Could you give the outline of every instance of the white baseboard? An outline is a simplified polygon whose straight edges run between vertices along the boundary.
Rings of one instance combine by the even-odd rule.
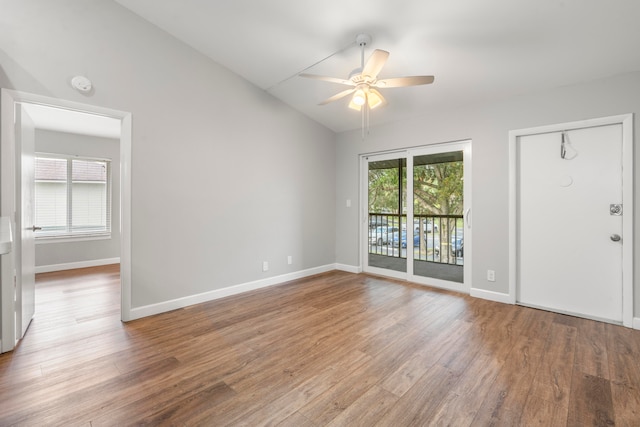
[[[357,274],[362,273],[362,268],[358,266],[355,266],[343,264],[335,264],[335,269],[341,271]]]
[[[169,311],[234,295],[241,293],[259,289],[284,283],[289,281],[303,278],[337,269],[335,264],[331,264],[273,277],[231,286],[211,291],[146,306],[132,308],[130,312],[130,320],[133,320]]]
[[[635,329],[640,330],[640,318],[636,317],[634,319],[633,317],[633,322],[632,326],[634,330]]]
[[[509,294],[491,291],[475,288],[471,288],[470,293],[472,297],[480,298],[507,304],[514,304]]]
[[[118,264],[120,263],[120,258],[118,257],[116,258],[102,259],[68,263],[39,266],[35,266],[35,273],[42,273],[75,269],[82,268],[92,267],[105,265]]]

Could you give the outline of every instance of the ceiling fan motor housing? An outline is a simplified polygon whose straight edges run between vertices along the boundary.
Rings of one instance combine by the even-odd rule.
[[[349,80],[350,80],[354,81],[354,77],[356,78],[361,75],[362,71],[362,69],[363,68],[359,67],[351,71],[351,72],[349,75]]]

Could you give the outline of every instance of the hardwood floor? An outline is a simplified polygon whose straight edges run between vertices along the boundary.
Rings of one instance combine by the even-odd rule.
[[[512,305],[504,305],[453,293],[371,276],[334,272],[122,324],[119,320],[119,278],[117,265],[38,275],[37,314],[26,337],[15,351],[0,356],[0,425],[119,426],[123,425],[284,426],[367,426],[603,425],[640,426],[640,331]]]

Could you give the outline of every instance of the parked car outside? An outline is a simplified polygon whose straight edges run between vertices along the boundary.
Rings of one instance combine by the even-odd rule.
[[[428,221],[423,221],[423,227],[425,232],[430,233],[435,232],[433,231],[438,232],[439,230],[438,224],[433,224],[431,220],[426,220]],[[416,232],[419,228],[419,223],[417,219],[414,222]]]
[[[456,257],[463,257],[463,245],[464,241],[462,233],[458,234],[455,234],[451,236],[451,254]]]
[[[433,250],[436,255],[440,255],[440,241],[436,235],[436,238],[424,236],[425,244],[427,250]],[[400,245],[404,250],[407,246],[407,232],[403,229],[400,238]],[[420,236],[417,232],[413,234],[413,247],[416,248],[420,246]],[[396,231],[393,235],[393,246],[398,248],[398,234]]]
[[[387,227],[388,226],[388,222],[387,215],[370,215],[369,218],[369,228],[383,227]]]
[[[400,243],[402,248],[407,248],[407,235],[406,230],[402,230],[400,238]],[[417,248],[420,244],[420,238],[418,234],[414,232],[413,241],[413,246]],[[399,235],[398,237],[398,232],[394,232],[393,235],[393,246],[397,247],[398,245]]]
[[[388,244],[392,242],[394,233],[398,231],[397,227],[377,227],[369,231],[370,243],[379,246]]]

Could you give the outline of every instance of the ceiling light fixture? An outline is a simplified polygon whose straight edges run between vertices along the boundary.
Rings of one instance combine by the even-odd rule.
[[[368,105],[370,109],[373,109],[383,104],[383,99],[379,92],[374,89],[370,89],[369,94],[368,92],[367,99]]]
[[[355,93],[352,99],[352,103],[359,107],[363,106],[367,101],[367,97],[364,90],[362,89],[358,89]]]

